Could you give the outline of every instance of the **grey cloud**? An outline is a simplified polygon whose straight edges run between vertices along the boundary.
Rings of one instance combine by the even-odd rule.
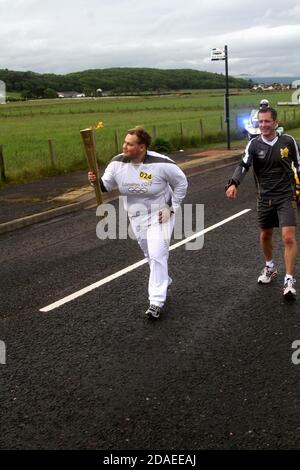
[[[283,12],[282,2],[276,0],[263,8],[260,0],[252,0],[251,6],[236,0],[230,0],[226,3],[219,0],[211,0],[205,3],[198,0],[155,0],[151,2],[142,0],[65,0],[52,0],[50,4],[36,0],[17,0],[12,4],[5,0],[0,1],[1,28],[0,32],[1,50],[0,67],[18,70],[65,73],[89,68],[127,66],[175,68],[192,68],[224,73],[224,62],[212,63],[209,58],[211,47],[221,47],[226,43],[229,48],[229,70],[231,74],[246,73],[257,75],[299,75],[300,71],[297,50],[300,38],[300,7],[297,0],[285,0]]]

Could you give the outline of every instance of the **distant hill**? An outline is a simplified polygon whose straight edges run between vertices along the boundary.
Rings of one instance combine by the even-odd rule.
[[[224,75],[220,74],[194,70],[190,69],[171,69],[167,70],[148,68],[111,68],[107,69],[94,69],[62,75],[52,74],[40,74],[29,71],[24,72],[20,71],[13,71],[6,69],[0,69],[0,79],[6,83],[6,88],[8,92],[21,92],[24,97],[32,98],[41,97],[55,97],[57,91],[68,91],[75,90],[80,93],[84,93],[87,95],[96,95],[96,90],[100,88],[104,92],[108,92],[116,94],[121,93],[136,93],[148,91],[164,91],[186,89],[210,89],[224,88]],[[232,88],[249,88],[249,81],[239,78],[229,76],[229,86]]]

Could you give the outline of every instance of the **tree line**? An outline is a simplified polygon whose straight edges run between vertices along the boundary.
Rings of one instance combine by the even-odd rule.
[[[24,99],[35,98],[52,98],[57,97],[57,91],[76,91],[87,96],[96,96],[100,88],[103,93],[120,94],[124,93],[135,94],[146,92],[162,92],[186,89],[213,89],[224,88],[225,76],[221,74],[189,69],[171,69],[167,70],[150,68],[109,68],[107,69],[94,69],[62,75],[58,74],[41,74],[30,71],[14,71],[6,69],[0,69],[0,80],[5,81],[7,92],[19,92]],[[251,85],[251,81],[229,76],[229,88],[247,88]]]

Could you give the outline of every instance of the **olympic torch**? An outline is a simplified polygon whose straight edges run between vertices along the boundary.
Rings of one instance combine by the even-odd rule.
[[[86,157],[88,165],[89,171],[93,172],[97,177],[96,183],[93,183],[96,197],[97,205],[99,205],[103,203],[101,191],[99,181],[98,168],[96,156],[96,151],[95,130],[92,128],[88,128],[80,131],[81,136],[83,141]]]

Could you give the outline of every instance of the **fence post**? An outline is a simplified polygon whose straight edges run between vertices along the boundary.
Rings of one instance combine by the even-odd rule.
[[[155,140],[157,137],[157,129],[155,125],[153,127],[153,133],[152,131],[153,136],[153,140]]]
[[[52,139],[48,139],[48,141],[50,157],[51,166],[54,167],[56,166],[56,154],[55,147],[54,143]]]
[[[182,138],[183,136],[183,125],[181,121],[180,122],[180,134]]]
[[[237,133],[239,129],[239,123],[238,116],[236,113],[234,118],[235,124],[235,132]]]
[[[118,130],[115,130],[115,146],[116,152],[117,154],[121,151],[120,150],[119,135]]]
[[[223,116],[220,116],[220,129],[222,133],[223,131]]]
[[[202,119],[201,118],[199,122],[200,126],[200,139],[202,140],[204,136],[204,132]]]
[[[0,144],[0,181],[6,181],[5,168],[4,163],[3,150],[3,146],[4,145]]]

